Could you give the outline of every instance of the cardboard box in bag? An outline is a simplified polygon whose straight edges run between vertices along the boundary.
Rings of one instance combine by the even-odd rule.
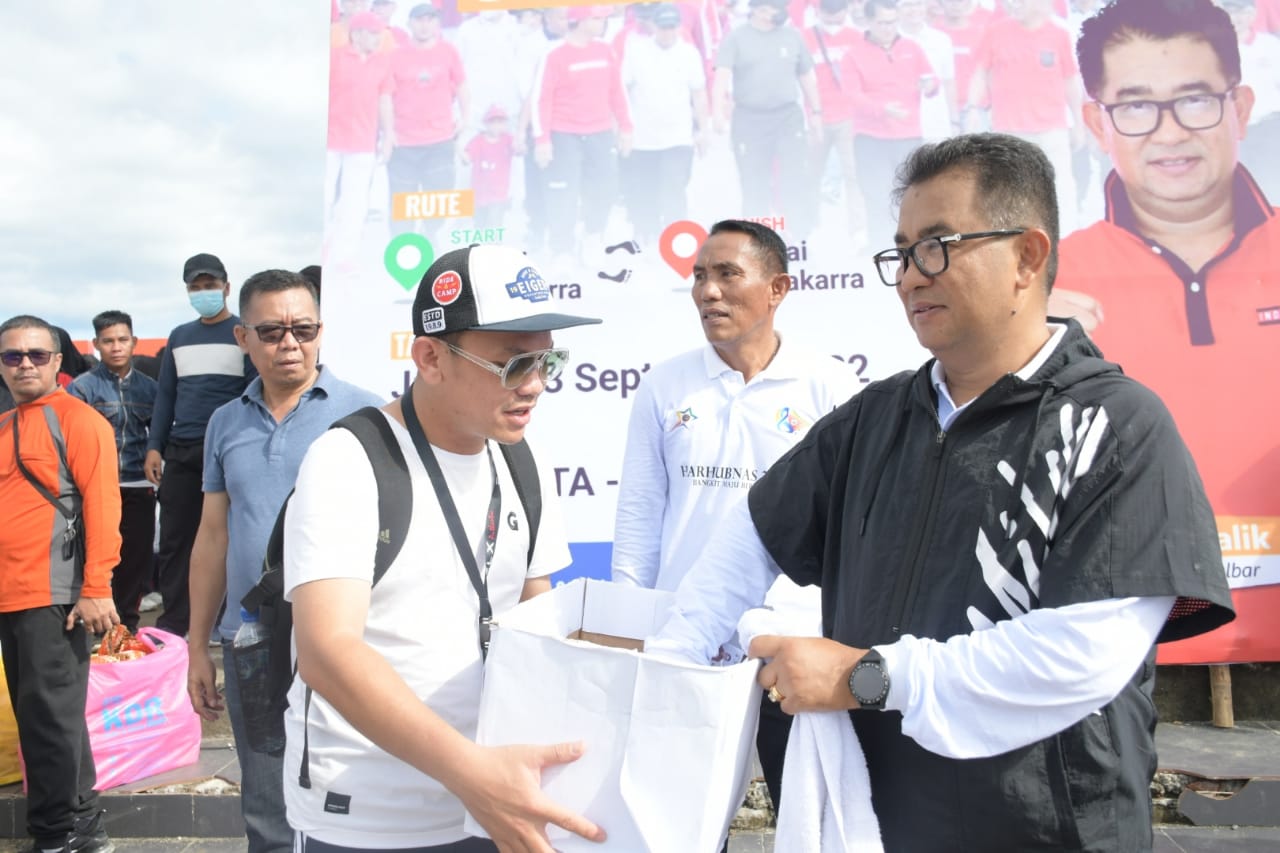
[[[746,791],[759,708],[758,661],[718,667],[679,664],[648,657],[639,651],[644,637],[657,632],[673,600],[670,593],[580,578],[521,604],[501,616],[494,626],[479,714],[477,741],[483,745],[544,744],[582,740],[587,750],[578,761],[543,772],[543,789],[551,799],[605,828],[609,841],[599,846],[552,825],[547,828],[554,847],[563,853],[717,853]],[[468,814],[466,831],[479,835],[484,833]]]

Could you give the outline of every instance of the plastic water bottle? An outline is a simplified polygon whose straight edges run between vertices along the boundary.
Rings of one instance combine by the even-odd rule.
[[[258,621],[258,611],[249,611],[241,606],[240,611],[241,624],[236,633],[233,640],[233,646],[238,650],[247,648],[269,638],[269,630]]]
[[[241,624],[232,640],[235,670],[247,740],[255,751],[276,754],[284,749],[283,708],[275,707],[269,689],[269,679],[271,648],[271,633],[269,625],[259,622],[259,613],[240,608]]]

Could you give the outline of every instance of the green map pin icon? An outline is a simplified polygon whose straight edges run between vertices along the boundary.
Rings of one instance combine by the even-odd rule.
[[[434,261],[434,250],[429,240],[421,235],[411,232],[399,235],[390,240],[384,253],[384,264],[387,271],[405,291],[411,291],[418,285],[422,277]]]

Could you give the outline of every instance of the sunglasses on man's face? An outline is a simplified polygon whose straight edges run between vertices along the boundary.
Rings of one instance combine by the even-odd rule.
[[[51,351],[37,349],[28,351],[12,350],[0,351],[0,360],[6,367],[20,367],[24,358],[29,359],[33,366],[40,367],[47,365],[54,355]]]
[[[252,329],[264,344],[277,344],[282,341],[286,332],[290,332],[298,343],[307,343],[315,340],[319,333],[322,324],[316,323],[305,323],[289,325],[270,323],[253,325],[244,324],[246,329]]]
[[[567,349],[549,349],[516,355],[507,361],[505,365],[496,364],[464,350],[446,341],[448,348],[458,355],[498,376],[503,387],[509,390],[514,390],[522,386],[531,374],[536,372],[544,385],[558,377],[568,363],[569,353]]]

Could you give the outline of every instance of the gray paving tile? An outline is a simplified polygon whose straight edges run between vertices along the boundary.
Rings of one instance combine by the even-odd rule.
[[[1241,722],[1235,728],[1221,729],[1206,723],[1162,723],[1157,726],[1156,743],[1159,768],[1214,779],[1280,778],[1280,733],[1275,723]]]
[[[1156,829],[1153,853],[1273,853],[1280,848],[1280,827],[1247,827],[1243,828],[1162,826]]]
[[[734,834],[729,837],[728,853],[772,853],[774,846],[774,836],[772,831],[766,832],[755,832]]]
[[[192,839],[190,846],[183,849],[182,853],[246,853],[247,847],[247,840],[242,839]],[[126,853],[122,849],[119,853]]]
[[[1197,826],[1274,827],[1280,824],[1280,779],[1264,779],[1254,778],[1245,783],[1243,787],[1227,796],[1203,794],[1189,786],[1182,791],[1178,801],[1178,811]],[[1226,787],[1227,783],[1211,781],[1202,784],[1217,787]]]

